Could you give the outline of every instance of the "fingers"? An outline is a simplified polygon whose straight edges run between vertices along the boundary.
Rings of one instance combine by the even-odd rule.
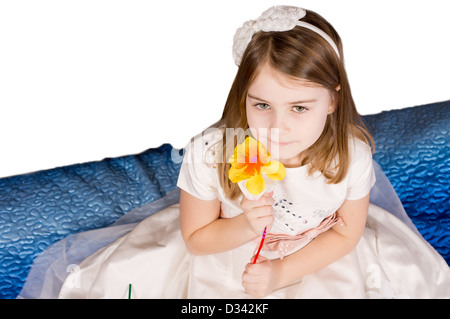
[[[265,272],[264,268],[268,265],[261,265],[262,263],[270,261],[266,257],[259,255],[256,264],[253,264],[252,262],[255,256],[256,255],[252,256],[250,263],[247,264],[244,271],[244,274],[259,275],[261,275],[265,273]]]
[[[268,260],[268,259],[261,255],[259,255],[255,263],[255,264],[264,262],[264,261]],[[253,263],[255,257],[256,257],[255,255],[253,256],[252,257],[250,262]]]
[[[264,275],[265,274],[264,269],[261,265],[253,264],[250,263],[246,265],[245,270],[242,276],[242,278],[243,282],[248,283],[255,283],[260,281]]]
[[[261,298],[265,297],[268,293],[261,289],[260,284],[259,282],[243,282],[243,287],[245,292],[255,298]]]
[[[241,202],[241,206],[244,212],[246,218],[250,226],[256,235],[261,235],[265,227],[267,227],[269,231],[273,221],[273,207],[274,201],[272,197],[273,193],[274,192],[270,192],[263,195],[260,199],[256,200],[250,200],[244,197]]]
[[[259,256],[258,259],[259,263],[255,264],[247,264],[244,271],[242,275],[242,285],[245,291],[249,294],[253,296],[258,298],[263,297],[269,294],[273,289],[272,281],[271,279],[273,276],[272,266],[270,262],[267,258],[261,256],[261,259]]]
[[[273,195],[273,190],[272,192],[266,193],[259,199],[257,200],[253,200],[247,199],[244,195],[241,201],[241,206],[244,208],[251,209],[251,208],[263,206],[268,205],[272,206],[274,202]]]

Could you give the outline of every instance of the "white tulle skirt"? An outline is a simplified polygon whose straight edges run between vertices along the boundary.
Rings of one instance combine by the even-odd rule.
[[[236,249],[223,253],[205,256],[192,256],[186,250],[179,228],[179,211],[177,203],[142,221],[131,232],[90,256],[71,272],[63,285],[59,295],[60,298],[128,298],[131,283],[131,298],[249,298],[242,288],[241,276],[255,249],[255,243],[251,242]],[[348,255],[313,274],[306,276],[296,283],[273,292],[268,298],[446,298],[450,297],[450,274],[446,263],[424,240],[391,214],[376,206],[371,205],[366,229],[356,249]]]

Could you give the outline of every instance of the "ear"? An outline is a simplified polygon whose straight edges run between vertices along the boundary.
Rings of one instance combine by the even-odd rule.
[[[328,114],[332,114],[335,110],[335,106],[334,105],[330,105],[328,111],[327,115]]]
[[[332,96],[331,101],[331,105],[330,105],[328,110],[328,114],[332,114],[335,111],[337,103],[336,99],[341,88],[340,84],[339,83],[335,89],[336,92],[334,92],[330,95]]]
[[[326,114],[332,114],[336,109],[338,101],[338,90],[335,91],[337,92],[332,92],[331,95],[330,104],[328,109],[328,113]],[[337,87],[340,89],[340,86]]]

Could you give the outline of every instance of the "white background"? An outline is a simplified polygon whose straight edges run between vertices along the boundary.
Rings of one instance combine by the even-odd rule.
[[[346,64],[355,100],[362,115],[450,99],[449,1],[445,0],[410,1],[390,0],[363,1],[359,0],[309,0],[281,2],[260,0],[194,1],[56,0],[10,1],[0,0],[0,177],[18,174],[65,165],[137,153],[167,142],[178,148],[184,147],[190,138],[220,118],[226,98],[237,69],[231,57],[232,39],[235,32],[245,21],[256,18],[266,9],[275,4],[292,4],[316,11],[333,24],[343,39]]]

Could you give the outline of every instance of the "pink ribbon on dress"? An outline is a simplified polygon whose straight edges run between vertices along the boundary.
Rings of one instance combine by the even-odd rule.
[[[325,218],[318,226],[296,235],[276,234],[270,233],[266,235],[263,250],[271,250],[273,251],[278,250],[281,259],[290,251],[296,247],[300,245],[310,241],[316,237],[320,234],[326,231],[338,223],[342,226],[344,226],[343,220],[335,213]]]

